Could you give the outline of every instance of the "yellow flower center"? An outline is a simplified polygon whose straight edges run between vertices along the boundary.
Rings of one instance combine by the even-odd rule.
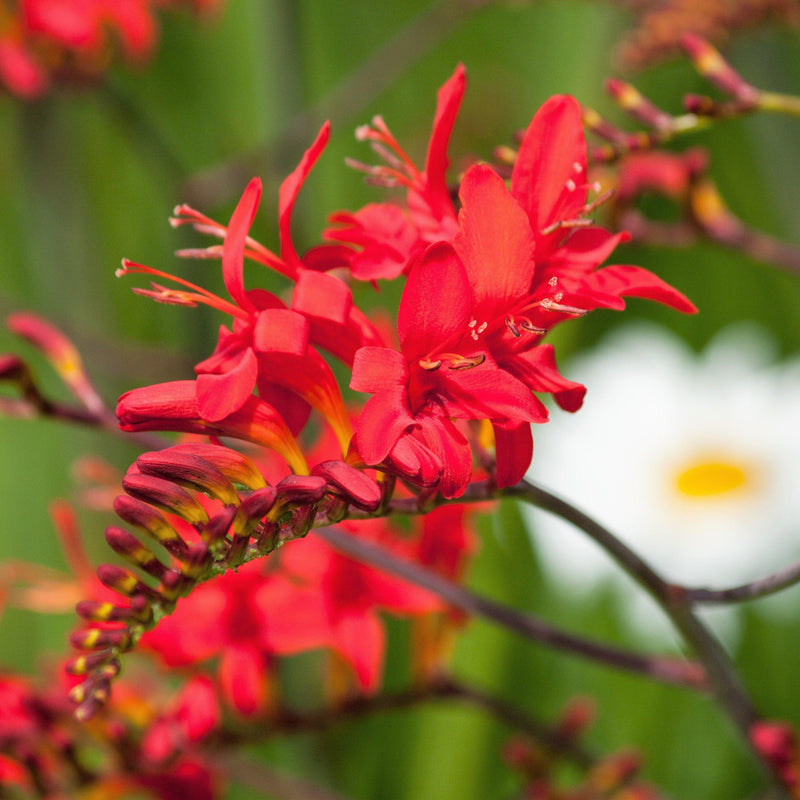
[[[737,492],[751,488],[754,481],[753,470],[748,466],[734,461],[711,458],[699,459],[676,471],[675,478],[675,487],[680,494],[690,498],[710,498]]]

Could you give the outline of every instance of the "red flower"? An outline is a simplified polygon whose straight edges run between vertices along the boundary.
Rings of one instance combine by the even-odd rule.
[[[491,420],[495,431],[498,486],[503,487],[519,481],[530,463],[533,442],[528,422],[545,422],[548,414],[531,392],[551,392],[562,407],[574,411],[582,402],[584,388],[558,375],[551,347],[539,345],[542,335],[559,322],[598,307],[623,308],[622,294],[651,298],[687,312],[695,309],[684,296],[647,271],[629,265],[595,270],[621,239],[585,221],[587,187],[579,182],[586,171],[586,152],[579,107],[572,97],[556,97],[547,102],[534,118],[522,142],[509,191],[501,177],[486,165],[474,165],[463,178],[460,193],[459,229],[452,242],[430,245],[411,271],[402,297],[398,319],[401,354],[384,348],[364,347],[356,355],[351,388],[374,393],[358,421],[356,443],[367,464],[398,461],[397,445],[413,452],[401,454],[407,477],[424,477],[424,461],[440,472],[439,489],[446,498],[460,495],[472,475],[469,442],[453,425],[451,419]]]
[[[224,237],[223,246],[188,252],[192,255],[221,255],[223,279],[232,303],[197,286],[144,266],[125,261],[119,273],[140,272],[170,279],[187,288],[175,290],[154,284],[151,290],[135,290],[162,302],[195,305],[202,302],[233,316],[232,328],[221,327],[216,352],[196,366],[197,410],[200,418],[212,426],[240,412],[258,390],[258,396],[273,406],[296,434],[303,427],[311,407],[316,408],[329,422],[338,437],[342,454],[347,451],[352,431],[333,372],[313,345],[320,345],[350,364],[357,348],[379,339],[364,315],[353,306],[349,288],[337,277],[309,269],[295,251],[290,234],[291,215],[299,188],[327,142],[329,127],[326,123],[296,169],[281,185],[279,215],[281,258],[254,242],[248,235],[261,195],[261,180],[252,179],[225,228],[187,207],[179,207],[176,224],[188,222],[205,231]],[[291,309],[274,295],[262,289],[245,290],[243,269],[245,257],[253,258],[296,280]],[[323,259],[320,253],[339,253],[340,246],[317,248],[315,259]]]
[[[384,628],[379,615],[381,610],[402,616],[425,614],[442,609],[441,601],[429,592],[338,553],[322,540],[312,535],[289,543],[281,551],[281,572],[291,581],[316,590],[322,603],[322,614],[315,620],[316,634],[324,646],[330,648],[352,666],[362,691],[373,692],[379,688],[386,645]],[[384,520],[378,519],[344,524],[339,525],[354,536],[362,537],[386,547],[401,558],[413,559],[413,541],[404,541],[391,531]],[[275,637],[276,652],[298,652],[293,642],[281,642]],[[287,614],[291,614],[291,606],[286,607]]]
[[[361,689],[374,692],[380,684],[386,639],[378,611],[383,610],[402,615],[427,613],[442,609],[440,601],[428,592],[338,554],[320,539],[311,536],[283,545],[278,563],[253,562],[197,587],[190,596],[179,601],[174,612],[142,637],[142,644],[157,653],[171,667],[189,666],[219,657],[219,679],[224,698],[242,714],[264,713],[269,700],[271,665],[275,656],[290,655],[318,648],[331,648],[352,666]],[[355,535],[366,536],[408,559],[414,557],[415,540],[406,542],[388,529],[384,520],[369,520],[343,526]]]
[[[295,652],[325,645],[316,623],[322,615],[320,594],[311,587],[303,587],[267,570],[263,562],[254,562],[239,568],[238,573],[227,573],[196,588],[190,596],[179,601],[175,611],[142,637],[142,644],[158,653],[169,667],[190,666],[219,656],[219,679],[223,697],[242,714],[249,715],[265,711],[269,698],[269,683],[272,657],[277,652]]]
[[[357,138],[371,142],[376,152],[386,159],[388,165],[372,167],[350,162],[367,173],[371,181],[389,186],[405,186],[407,191],[405,208],[389,203],[370,204],[356,212],[338,212],[331,216],[331,222],[339,226],[326,231],[326,238],[349,243],[360,249],[349,257],[350,273],[358,280],[392,279],[408,271],[413,260],[428,245],[434,242],[452,239],[457,230],[456,214],[446,181],[446,172],[448,165],[447,146],[466,86],[466,74],[464,66],[459,64],[452,77],[439,89],[437,106],[424,168],[420,171],[394,138],[381,117],[374,117],[372,127],[365,125],[357,130]]]
[[[511,193],[527,214],[535,240],[536,278],[529,292],[531,302],[526,309],[535,313],[531,321],[534,327],[548,330],[560,321],[599,307],[621,310],[624,306],[623,295],[655,300],[687,314],[697,310],[682,294],[648,271],[634,266],[610,266],[600,270],[596,269],[627,236],[623,234],[612,234],[592,224],[585,214],[592,208],[587,203],[586,151],[579,104],[570,96],[555,96],[546,102],[533,118],[525,134],[515,161],[511,182]]]
[[[466,271],[451,246],[444,243],[431,246],[409,276],[402,298],[398,318],[401,354],[384,348],[364,347],[356,355],[351,388],[376,394],[364,407],[357,426],[357,448],[367,464],[380,464],[391,454],[400,439],[414,452],[436,465],[441,476],[439,488],[446,498],[461,495],[471,475],[471,451],[468,443],[451,419],[510,419],[529,422],[546,420],[546,411],[521,381],[501,369],[484,348],[479,348],[471,336],[474,303]]]
[[[340,245],[320,245],[299,256],[294,246],[291,235],[291,219],[297,198],[303,183],[323,151],[329,139],[330,125],[325,122],[310,148],[306,151],[297,167],[282,183],[279,193],[279,222],[280,256],[276,255],[246,234],[253,217],[234,235],[244,239],[244,245],[236,259],[230,259],[227,270],[223,267],[226,286],[234,299],[244,294],[241,255],[275,270],[295,282],[290,308],[303,315],[308,323],[311,343],[329,351],[349,366],[358,347],[379,341],[379,336],[364,314],[353,304],[351,291],[342,280],[324,271],[348,265],[352,250]],[[173,225],[192,224],[198,231],[227,240],[234,232],[187,206],[176,207]],[[206,258],[224,256],[225,245],[179,252],[185,256]],[[283,307],[282,302],[260,290],[247,294],[266,302]],[[260,193],[260,182],[253,180],[247,190]],[[163,300],[168,303],[171,299],[164,295]],[[199,302],[209,302],[195,298]]]
[[[201,674],[190,678],[175,697],[170,700],[165,710],[157,719],[150,723],[143,737],[141,748],[146,759],[154,764],[159,764],[183,752],[193,744],[201,741],[218,727],[221,717],[221,711],[215,686],[211,680]]]

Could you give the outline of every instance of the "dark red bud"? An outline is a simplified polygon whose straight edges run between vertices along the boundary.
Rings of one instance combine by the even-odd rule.
[[[255,491],[244,500],[241,507],[242,512],[248,519],[259,519],[265,516],[271,510],[275,503],[278,496],[278,491],[275,487],[267,486]]]
[[[115,651],[111,649],[106,649],[96,652],[83,654],[68,661],[65,666],[65,670],[68,674],[75,675],[83,675],[93,671],[107,662],[114,656]]]
[[[218,445],[196,442],[198,443],[187,443],[174,446],[171,450],[198,456],[213,465],[233,482],[240,484],[250,489],[258,489],[266,485],[265,479],[253,461],[237,451]]]
[[[120,495],[115,498],[113,505],[115,511],[121,519],[146,533],[160,543],[172,554],[179,558],[186,552],[187,545],[159,511],[146,503],[128,495]]]
[[[377,483],[361,471],[341,461],[333,460],[317,464],[312,470],[312,474],[322,477],[351,503],[358,508],[370,512],[377,510],[381,502],[381,490]]]
[[[128,607],[118,606],[111,603],[103,603],[96,601],[80,601],[76,607],[77,614],[85,620],[101,622],[110,621],[125,621],[148,622],[152,617],[152,609],[148,599],[140,595],[133,598]]]
[[[149,550],[141,544],[137,538],[127,531],[111,525],[105,532],[106,540],[113,550],[134,566],[138,566],[147,573],[161,580],[168,568]]]
[[[279,482],[276,488],[281,502],[286,503],[312,503],[320,501],[324,496],[327,489],[327,483],[324,478],[314,476],[290,475]]]
[[[160,478],[138,474],[128,474],[123,480],[123,487],[128,494],[169,513],[174,513],[192,524],[205,524],[208,520],[208,515],[201,505],[183,488],[175,484]]]
[[[109,564],[101,564],[97,569],[97,576],[102,584],[122,595],[133,598],[134,595],[143,595],[152,599],[158,599],[159,595],[156,591],[141,581],[131,571]]]
[[[174,447],[161,451],[146,453],[138,457],[136,464],[143,474],[158,477],[194,489],[207,493],[227,505],[237,505],[241,502],[239,496],[230,480],[212,464],[198,455],[184,452],[176,452]]]
[[[131,637],[127,628],[109,630],[98,628],[90,628],[74,632],[70,636],[70,643],[78,649],[87,650],[99,650],[113,647],[122,650],[127,650],[131,645]]]

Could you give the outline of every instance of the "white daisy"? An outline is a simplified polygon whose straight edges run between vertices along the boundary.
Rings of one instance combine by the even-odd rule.
[[[752,580],[800,556],[800,361],[775,363],[767,335],[753,326],[743,324],[720,333],[699,357],[682,342],[656,327],[628,327],[610,336],[592,352],[574,359],[565,373],[589,387],[584,407],[573,416],[554,411],[549,424],[535,427],[535,455],[528,477],[574,504],[605,525],[670,580],[684,585],[720,588]],[[584,534],[547,513],[533,509],[526,511],[544,565],[562,587],[574,593],[590,589],[605,581],[619,580],[620,571]],[[656,624],[649,614],[644,621],[648,629]],[[632,607],[637,618],[642,608]]]

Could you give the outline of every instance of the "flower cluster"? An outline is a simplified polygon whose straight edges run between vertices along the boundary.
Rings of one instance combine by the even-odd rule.
[[[291,215],[300,188],[329,138],[327,124],[280,190],[280,255],[273,254],[248,236],[262,190],[257,178],[250,183],[226,227],[186,206],[178,206],[174,221],[222,238],[222,245],[183,253],[201,257],[220,256],[228,300],[154,269],[125,260],[120,274],[138,272],[172,280],[180,289],[156,284],[140,292],[166,303],[211,305],[232,317],[233,325],[222,328],[215,353],[196,367],[197,379],[135,390],[121,397],[116,413],[124,430],[176,430],[233,436],[276,448],[297,473],[306,470],[294,438],[306,421],[310,407],[320,412],[335,432],[348,463],[397,475],[418,488],[437,489],[447,498],[460,496],[470,479],[477,442],[491,440],[496,454],[495,480],[500,488],[520,480],[533,455],[530,423],[547,421],[548,413],[536,393],[550,394],[567,411],[580,407],[585,389],[558,374],[552,346],[541,340],[554,325],[598,308],[623,309],[625,296],[645,297],[689,313],[695,309],[684,296],[641,267],[617,265],[598,268],[625,236],[600,229],[586,216],[596,205],[588,200],[586,148],[578,103],[570,97],[553,97],[531,120],[515,158],[509,185],[489,164],[476,163],[467,170],[457,186],[458,205],[446,181],[447,143],[466,84],[461,66],[441,89],[424,170],[417,169],[380,118],[358,132],[387,160],[387,166],[365,167],[373,180],[406,188],[403,204],[373,203],[354,213],[336,212],[325,243],[299,256],[291,239]],[[396,332],[387,336],[355,305],[346,280],[338,276],[345,267],[354,280],[407,278],[398,310]],[[248,257],[292,279],[294,286],[289,303],[263,289],[245,289],[243,262]],[[327,351],[351,370],[350,389],[372,394],[358,417],[353,437],[339,387],[319,348]]]
[[[147,681],[121,683],[114,702],[89,730],[74,720],[62,686],[57,680],[47,688],[38,687],[28,680],[11,674],[0,674],[0,700],[4,709],[0,721],[0,792],[9,797],[59,797],[76,796],[114,798],[141,796],[162,800],[174,800],[189,796],[202,800],[212,800],[220,795],[221,781],[215,770],[202,759],[193,746],[200,732],[209,727],[202,717],[208,708],[191,682],[174,697],[162,697],[160,688]],[[167,727],[179,741],[182,749],[173,751],[169,764],[162,763],[157,741],[160,731]],[[165,711],[158,711],[159,704],[167,706]],[[143,728],[148,734],[140,739]]]
[[[449,146],[468,83],[461,64],[440,89],[424,161],[412,159],[380,116],[355,131],[379,163],[348,162],[387,194],[359,208],[334,211],[310,250],[295,239],[297,200],[328,145],[331,124],[325,123],[278,190],[277,246],[270,250],[254,238],[263,184],[253,177],[224,223],[188,205],[177,205],[170,223],[213,240],[178,252],[185,260],[221,263],[219,290],[125,258],[117,274],[151,281],[132,290],[161,304],[208,308],[223,319],[208,353],[176,380],[131,389],[109,404],[93,382],[71,340],[35,313],[12,313],[6,325],[46,357],[70,397],[61,401],[17,354],[0,354],[0,415],[73,421],[117,436],[139,451],[125,471],[92,457],[79,461],[80,511],[117,515],[103,535],[115,561],[94,567],[71,502],[54,500],[49,509],[72,574],[11,559],[0,564],[0,606],[55,613],[74,609],[80,621],[69,637],[73,650],[45,687],[0,668],[0,796],[219,798],[226,778],[288,797],[323,794],[225,752],[294,732],[319,732],[353,717],[447,699],[480,711],[516,732],[503,753],[517,776],[517,796],[545,800],[658,800],[663,792],[643,780],[639,755],[614,741],[607,757],[582,743],[594,715],[589,701],[572,701],[552,725],[458,673],[474,666],[475,636],[448,665],[459,635],[473,614],[544,647],[712,697],[739,731],[752,756],[793,797],[800,797],[800,749],[796,725],[762,717],[705,614],[708,607],[758,600],[800,582],[800,563],[787,564],[786,514],[796,482],[791,465],[772,469],[768,456],[800,447],[792,425],[797,364],[759,371],[753,332],[713,347],[700,360],[642,329],[604,356],[570,362],[570,370],[592,387],[592,406],[558,443],[559,423],[533,434],[555,408],[574,413],[588,389],[560,372],[549,331],[596,310],[622,311],[629,297],[651,300],[686,314],[696,310],[683,294],[640,266],[605,262],[628,240],[675,245],[703,238],[798,271],[800,251],[747,226],[728,209],[709,173],[709,157],[699,149],[673,153],[662,146],[713,121],[768,110],[799,114],[800,98],[763,91],[749,84],[707,43],[690,34],[681,41],[697,71],[726,97],[687,96],[680,117],[662,110],[626,83],[611,79],[607,91],[643,129],[627,133],[565,94],[548,99],[513,141],[451,172]],[[562,629],[484,593],[485,559],[471,588],[465,580],[478,544],[471,511],[503,499],[523,501],[582,531],[592,547],[656,603],[681,639],[682,655],[640,652]],[[136,61],[154,47],[156,11],[179,0],[19,0],[8,8],[0,2],[0,80],[12,94],[37,98],[56,82],[98,78],[117,51]],[[549,562],[575,597],[591,582],[579,546],[536,520],[537,548],[524,538],[510,543],[521,567]],[[525,477],[532,463],[551,486],[563,471],[565,491],[586,472],[581,494],[603,523]],[[618,501],[603,510],[630,461],[637,467],[625,483],[648,512],[620,518]],[[545,585],[502,569],[498,582],[518,601]],[[649,218],[642,197],[654,193],[678,207],[678,220]],[[388,319],[361,300],[395,282],[383,296],[398,300]],[[687,400],[676,388],[689,386],[699,413],[687,428]],[[549,661],[530,660],[535,685],[550,672]],[[505,533],[510,503],[489,522]],[[676,546],[675,531],[692,532],[692,544]],[[220,0],[185,0],[198,12]],[[588,148],[583,128],[605,141]],[[589,615],[605,629],[604,606]],[[602,205],[609,231],[593,220]]]
[[[54,82],[91,80],[106,71],[117,44],[127,61],[140,63],[148,59],[155,48],[158,32],[155,14],[158,8],[188,4],[198,11],[210,10],[220,4],[220,0],[129,0],[19,0],[10,10],[5,2],[0,7],[0,81],[8,91],[22,98],[33,99],[46,93]]]
[[[79,653],[67,667],[80,681],[70,692],[81,717],[91,717],[106,701],[122,655],[141,639],[171,666],[196,664],[218,655],[221,694],[241,714],[261,713],[270,706],[272,664],[277,657],[323,647],[347,666],[361,692],[378,688],[385,641],[377,611],[438,617],[442,623],[418,627],[418,673],[434,675],[447,650],[448,630],[460,620],[430,594],[342,557],[319,539],[296,542],[316,526],[343,524],[347,534],[380,544],[396,558],[458,581],[472,546],[458,511],[436,512],[410,539],[367,517],[384,516],[398,502],[413,502],[420,511],[433,498],[460,498],[478,469],[499,490],[521,480],[533,456],[532,424],[549,418],[539,394],[551,394],[562,409],[579,409],[586,389],[558,374],[552,345],[541,342],[551,327],[597,308],[623,309],[625,295],[651,299],[688,313],[695,309],[683,295],[646,270],[630,265],[599,266],[625,237],[597,227],[588,216],[603,198],[591,200],[580,106],[569,96],[552,97],[539,111],[523,134],[510,171],[475,162],[452,188],[447,182],[448,142],[465,89],[465,71],[460,65],[441,89],[424,168],[418,170],[379,117],[358,132],[387,163],[362,167],[375,182],[405,189],[400,203],[385,202],[334,214],[320,244],[301,255],[292,240],[292,217],[299,191],[329,140],[327,123],[279,190],[279,253],[268,250],[249,235],[263,191],[259,179],[251,180],[226,226],[185,205],[176,208],[172,222],[221,239],[221,243],[180,253],[191,258],[220,258],[227,298],[151,267],[125,260],[118,274],[146,274],[155,280],[137,292],[162,303],[209,306],[228,316],[213,353],[195,366],[196,377],[130,390],[117,401],[119,428],[137,436],[176,431],[189,439],[140,456],[127,472],[113,510],[157,546],[152,547],[121,527],[108,527],[105,540],[136,572],[106,563],[96,571],[100,583],[77,608],[87,625],[71,637]],[[15,317],[14,327],[46,352],[84,408],[81,413],[109,423],[81,368],[57,334],[33,317]],[[395,330],[387,330],[354,303],[349,280],[395,280],[405,277]],[[293,284],[286,296],[246,284],[244,265],[249,259],[267,267]],[[4,376],[20,386],[22,407],[50,408],[21,362],[7,363]],[[349,389],[372,395],[360,409],[348,409],[336,370],[349,373]],[[283,546],[265,565],[246,563]],[[221,438],[240,442],[237,450],[223,445]]]

